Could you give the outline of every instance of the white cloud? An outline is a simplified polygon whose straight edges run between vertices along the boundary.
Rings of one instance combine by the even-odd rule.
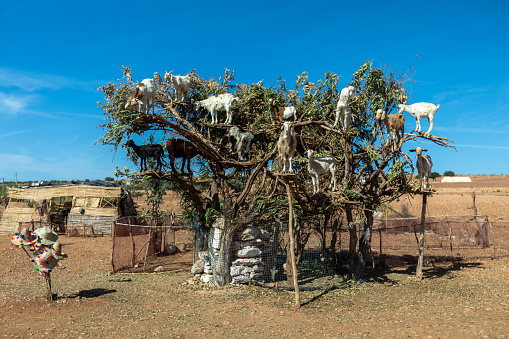
[[[38,73],[15,70],[3,68],[0,68],[0,83],[3,88],[17,88],[26,91],[36,91],[46,89],[56,90],[64,88],[75,88],[95,92],[100,83],[99,81],[85,81],[79,80],[69,77],[62,76],[44,73]]]
[[[36,100],[37,96],[33,95],[20,95],[8,94],[0,92],[0,114],[5,114],[16,115],[25,112],[30,104]]]

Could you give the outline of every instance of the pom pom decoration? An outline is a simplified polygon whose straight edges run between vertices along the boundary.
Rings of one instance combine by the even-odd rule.
[[[37,257],[34,262],[37,268],[38,268],[47,272],[50,272],[47,270],[52,270],[57,264],[59,260],[57,253],[54,249],[50,248],[44,248],[37,251]]]

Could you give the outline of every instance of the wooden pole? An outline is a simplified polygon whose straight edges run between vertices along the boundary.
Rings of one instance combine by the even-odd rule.
[[[298,282],[298,277],[296,261],[295,254],[295,241],[293,231],[293,221],[294,217],[293,208],[293,202],[290,188],[289,183],[285,181],[285,184],[288,198],[289,210],[289,222],[288,226],[289,228],[290,252],[292,271],[293,280],[295,292],[295,297],[296,307],[300,309],[300,292]]]
[[[135,250],[135,246],[134,239],[132,231],[132,226],[129,225],[129,230],[132,247],[131,265],[132,268],[134,268],[135,262],[135,255],[136,257]]]
[[[476,199],[475,192],[474,190],[472,193],[473,202],[474,216],[477,216],[477,211],[475,199]]]
[[[144,264],[143,271],[144,273],[146,269],[146,265],[148,253],[150,245],[152,233],[152,227],[154,226],[151,226],[150,230],[149,228],[149,233],[148,237],[147,246],[145,253]]]
[[[426,212],[427,198],[427,193],[423,193],[423,199],[421,215],[421,223],[419,241],[419,254],[417,267],[416,272],[416,277],[420,280],[424,279],[423,278],[423,271],[422,273],[423,265],[424,241],[425,216]]]
[[[51,277],[49,272],[45,272],[44,275],[46,283],[47,293],[47,300],[53,301],[53,297],[51,287]]]
[[[115,237],[117,224],[116,226],[116,221],[113,222],[112,233],[112,245],[111,258],[112,272],[114,275],[115,271],[114,259],[115,247]]]

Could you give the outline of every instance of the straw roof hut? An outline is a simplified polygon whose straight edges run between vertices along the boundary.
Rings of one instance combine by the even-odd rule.
[[[129,192],[120,187],[102,182],[91,182],[78,185],[66,185],[14,188],[8,188],[8,204],[0,220],[0,234],[11,234],[19,231],[20,223],[36,222],[40,225],[47,224],[62,226],[84,225],[93,226],[94,234],[111,234],[112,223],[120,217],[137,215]]]

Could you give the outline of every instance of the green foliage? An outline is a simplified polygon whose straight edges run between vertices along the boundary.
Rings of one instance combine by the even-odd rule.
[[[455,173],[453,171],[447,170],[449,171],[445,171],[443,174],[443,176],[455,176]]]
[[[149,176],[144,176],[142,182],[143,188],[147,197],[146,202],[149,208],[148,210],[143,210],[141,214],[142,218],[157,220],[161,219],[164,214],[160,209],[163,197],[166,193],[167,186],[165,182]]]
[[[204,216],[204,220],[205,224],[210,225],[211,225],[212,221],[216,219],[216,218],[220,216],[220,212],[214,209],[210,208],[208,208],[205,213]]]
[[[441,176],[440,175],[438,172],[431,172],[429,177],[432,179],[435,179]]]
[[[147,143],[163,143],[170,137],[186,138],[194,143],[208,141],[217,153],[213,159],[206,155],[194,159],[194,179],[204,179],[182,187],[183,181],[170,181],[169,187],[181,194],[181,204],[187,217],[193,220],[198,214],[208,222],[220,214],[228,215],[228,208],[235,208],[239,211],[248,210],[248,206],[259,212],[273,206],[285,204],[283,187],[275,182],[273,177],[269,177],[263,185],[261,175],[250,181],[250,174],[256,164],[275,148],[280,132],[280,122],[276,121],[267,104],[269,98],[273,98],[278,106],[293,106],[297,108],[299,120],[295,128],[304,149],[313,149],[317,156],[332,155],[340,160],[336,174],[346,186],[341,194],[351,200],[380,199],[384,194],[391,195],[404,190],[406,185],[405,174],[408,168],[401,152],[388,146],[380,125],[374,118],[374,113],[379,107],[389,111],[407,98],[403,80],[396,79],[395,74],[386,69],[372,68],[372,61],[367,61],[353,75],[349,83],[339,85],[340,75],[328,72],[319,81],[311,82],[306,71],[299,75],[291,83],[279,78],[276,87],[266,87],[262,81],[251,84],[235,84],[235,73],[227,69],[216,79],[201,79],[195,71],[190,72],[192,79],[190,99],[185,103],[175,103],[170,85],[157,73],[153,74],[158,87],[156,98],[156,114],[139,113],[124,107],[128,97],[133,91],[135,84],[132,79],[131,68],[122,67],[123,78],[117,84],[111,83],[99,88],[105,95],[105,102],[98,104],[104,112],[107,123],[101,126],[106,132],[99,142],[116,147],[122,144],[134,133],[143,137]],[[229,126],[211,125],[209,114],[203,110],[193,110],[193,104],[210,96],[228,92],[232,93],[240,99],[233,107],[235,124],[254,134],[264,132],[268,137],[268,145],[255,144],[250,151],[253,164],[249,169],[240,166],[234,176],[229,174],[235,165],[224,166],[225,162],[237,161],[236,154],[231,154],[223,139]],[[353,116],[351,128],[345,131],[331,130],[340,89],[349,85],[355,86],[355,93],[350,103]],[[144,213],[151,217],[160,216],[159,206],[162,195],[162,184],[157,184],[158,179],[144,179],[141,184],[131,184],[134,190],[146,189],[150,210]],[[212,178],[224,179],[220,195],[220,209],[213,211],[207,198]],[[296,179],[305,184],[310,181],[307,171],[307,156],[297,153],[294,158]],[[248,184],[252,184],[256,189],[250,191],[249,201],[235,206],[232,202],[243,192]],[[332,211],[339,205],[328,202],[325,208],[319,204],[304,208],[307,213]],[[116,177],[133,176],[128,168],[114,171]],[[376,180],[364,181],[359,178],[370,176],[376,169],[378,174]],[[138,160],[136,154],[126,147],[127,154],[134,163]],[[183,117],[190,125],[184,126],[179,116]],[[220,121],[224,120],[224,115],[219,117]],[[348,167],[344,159],[349,159]],[[270,162],[266,169],[271,170]]]

